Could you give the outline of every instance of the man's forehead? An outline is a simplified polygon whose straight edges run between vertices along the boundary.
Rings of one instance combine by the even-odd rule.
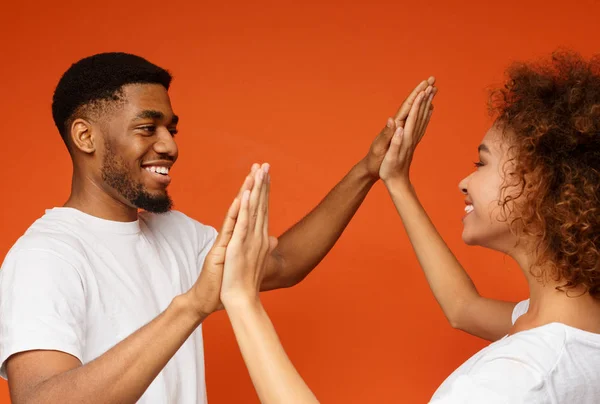
[[[156,111],[154,118],[159,118],[159,114],[168,117],[173,114],[169,96],[167,90],[162,85],[156,84],[134,84],[124,86],[122,90],[126,108],[130,114],[137,115],[144,111]],[[152,117],[147,112],[146,117]]]

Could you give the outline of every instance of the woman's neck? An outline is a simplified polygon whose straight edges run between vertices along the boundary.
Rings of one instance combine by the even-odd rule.
[[[570,289],[562,287],[567,283],[563,281],[555,281],[552,275],[550,266],[539,267],[535,265],[536,259],[530,254],[511,254],[521,268],[527,280],[529,287],[530,299],[528,312],[519,318],[511,330],[510,334],[555,322],[562,323],[569,326],[591,332],[600,334],[600,299],[592,297],[583,286]]]

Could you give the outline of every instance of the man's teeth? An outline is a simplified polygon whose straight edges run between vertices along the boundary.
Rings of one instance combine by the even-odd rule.
[[[169,169],[168,167],[160,166],[152,166],[148,167],[144,167],[147,171],[157,173],[166,175],[169,173]]]
[[[472,212],[474,209],[473,205],[472,204],[465,206],[465,211],[467,214]]]

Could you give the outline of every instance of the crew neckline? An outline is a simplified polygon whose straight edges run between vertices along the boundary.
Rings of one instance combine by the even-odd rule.
[[[93,230],[121,234],[135,234],[140,232],[140,223],[139,218],[134,221],[128,222],[114,221],[101,218],[88,214],[75,208],[67,207],[54,207],[45,211],[47,215],[55,215],[72,219],[84,224],[84,226]]]

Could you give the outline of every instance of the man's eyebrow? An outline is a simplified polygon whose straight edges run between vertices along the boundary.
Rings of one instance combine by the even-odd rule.
[[[143,111],[136,115],[135,119],[145,119],[164,120],[165,118],[165,114],[160,111],[154,110],[143,110]],[[170,124],[174,125],[178,123],[179,121],[179,116],[178,116],[174,114],[171,120]]]

